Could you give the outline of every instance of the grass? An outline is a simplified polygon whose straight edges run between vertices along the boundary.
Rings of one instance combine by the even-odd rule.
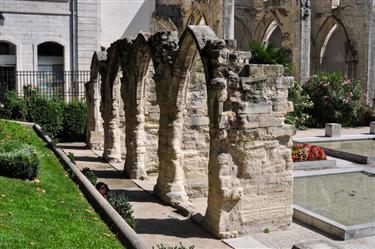
[[[39,176],[37,181],[24,181],[0,176],[0,248],[123,248],[118,240],[96,213],[64,170],[59,162],[53,154],[37,136],[31,128],[25,128],[20,125],[0,120],[0,139],[17,140],[33,145],[36,149],[41,162]]]

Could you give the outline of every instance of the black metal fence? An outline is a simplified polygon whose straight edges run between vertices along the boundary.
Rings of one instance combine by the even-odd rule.
[[[59,97],[67,101],[75,99],[80,100],[85,97],[85,88],[84,84],[90,80],[90,71],[10,71],[12,70],[6,71],[0,70],[0,101],[3,99],[7,91],[15,90],[19,96],[23,96],[31,90],[35,90],[44,96],[51,98],[54,97]]]

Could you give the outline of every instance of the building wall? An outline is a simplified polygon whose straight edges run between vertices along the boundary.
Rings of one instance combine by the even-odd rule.
[[[66,1],[53,2],[47,1],[32,1],[10,0],[0,0],[0,9],[5,19],[5,24],[0,29],[0,40],[10,42],[17,46],[17,70],[37,70],[37,48],[38,44],[49,41],[56,42],[64,46],[64,62],[65,70],[70,70],[70,18],[69,3]]]
[[[101,1],[101,46],[109,47],[112,42],[122,37],[130,37],[135,38],[139,32],[150,32],[152,16],[155,10],[155,0],[141,0],[137,1],[127,0],[121,1]]]
[[[245,0],[235,0],[235,39],[237,40],[238,48],[241,50],[248,50],[250,41],[255,41],[262,42],[268,28],[273,21],[276,21],[283,35],[282,43],[282,47],[290,50],[290,55],[293,63],[292,68],[293,75],[298,79],[299,75],[300,57],[300,21],[299,14],[300,6],[298,1],[288,0],[270,0],[266,1],[262,0],[255,0],[251,1]]]
[[[100,20],[99,15],[100,5],[100,1],[96,0],[78,0],[77,5],[77,46],[78,70],[90,70],[91,59],[94,52],[100,50],[100,46],[99,39],[100,36],[99,31]]]
[[[327,34],[334,24],[340,25],[344,30],[347,36],[347,38],[355,53],[356,67],[355,65],[354,77],[360,81],[363,90],[366,90],[368,73],[369,30],[369,13],[370,5],[368,0],[341,0],[339,8],[332,9],[332,1],[311,1],[312,18],[311,22],[312,52],[312,63],[311,67],[313,73],[321,69],[320,62],[320,54],[323,42],[327,36]]]

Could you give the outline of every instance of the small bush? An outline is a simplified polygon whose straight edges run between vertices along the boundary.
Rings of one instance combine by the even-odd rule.
[[[323,148],[318,146],[306,144],[302,144],[304,145],[296,145],[292,147],[292,156],[293,162],[313,161],[318,160],[327,160],[327,158],[325,152]]]
[[[60,136],[64,141],[84,141],[85,136],[86,122],[86,107],[85,103],[81,102],[74,101],[69,103],[64,107],[63,122],[63,128],[62,132]]]
[[[39,166],[39,161],[37,156],[33,147],[27,144],[21,143],[17,141],[7,141],[5,140],[0,142],[0,175],[9,177],[18,178],[26,180],[32,180],[38,176]]]
[[[22,98],[18,97],[16,92],[14,91],[10,91],[6,93],[5,98],[0,109],[0,117],[5,119],[22,120],[22,121],[26,120],[27,116],[27,106],[26,102]]]
[[[38,123],[53,139],[62,131],[63,127],[63,111],[64,103],[60,100],[58,98],[48,99],[44,97],[39,94],[34,94],[30,99],[28,103],[29,110],[29,114],[31,121]]]
[[[340,123],[344,126],[349,126],[368,125],[368,121],[370,117],[371,112],[370,108],[365,105],[365,100],[360,85],[357,81],[346,78],[342,72],[336,72],[332,73],[319,73],[310,78],[310,79],[303,87],[305,94],[309,95],[311,100],[315,104],[310,108],[306,109],[311,116],[311,126],[318,127],[324,127],[325,123],[333,122],[334,123]]]
[[[91,183],[95,186],[97,183],[97,177],[93,171],[89,168],[86,167],[81,170],[81,171]]]
[[[294,111],[287,114],[286,117],[286,123],[294,125],[297,129],[305,129],[308,124],[311,117],[312,116],[307,113],[307,109],[313,107],[313,103],[308,95],[302,91],[302,87],[301,87],[300,83],[296,82],[295,83],[293,88],[289,90],[288,100],[293,102],[294,110]]]
[[[271,44],[264,44],[259,42],[253,41],[252,40],[249,47],[252,54],[251,61],[250,60],[251,63],[260,64],[279,64],[284,66],[285,75],[286,74],[291,74],[290,62],[290,58],[289,54],[291,54],[286,50],[280,47],[280,49],[275,47]]]
[[[112,191],[111,190],[108,194],[107,200],[112,206],[124,219],[128,224],[128,225],[134,229],[135,229],[136,225],[136,221],[133,215],[133,209],[126,196],[124,193],[116,193]]]
[[[157,246],[158,249],[194,249],[194,245],[193,245],[189,247],[185,247],[180,241],[180,245],[178,246],[166,246],[162,244],[158,245]],[[154,247],[152,248],[154,249]]]
[[[75,164],[75,157],[73,153],[69,152],[67,155],[71,162]]]

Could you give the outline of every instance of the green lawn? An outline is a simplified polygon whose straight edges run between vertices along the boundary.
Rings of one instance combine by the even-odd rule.
[[[0,248],[88,248],[92,249],[99,248],[124,248],[114,235],[96,213],[64,170],[54,155],[37,136],[31,128],[24,128],[19,125],[0,120],[0,139],[19,140],[32,144],[37,150],[41,163],[38,181],[24,181],[0,176]]]

